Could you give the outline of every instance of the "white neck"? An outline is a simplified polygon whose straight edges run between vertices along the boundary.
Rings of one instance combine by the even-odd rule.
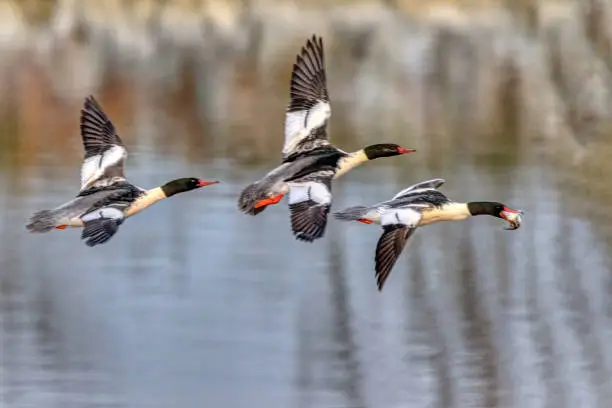
[[[140,197],[125,210],[125,216],[128,217],[138,213],[154,204],[162,199],[167,198],[163,191],[161,187],[157,187],[147,191],[144,195]]]
[[[471,216],[466,203],[458,203],[452,202],[447,204],[446,204],[439,208],[434,208],[430,210],[424,210],[422,213],[423,217],[419,225],[426,225],[441,221],[457,221],[465,219]]]
[[[338,168],[334,177],[334,178],[338,178],[345,174],[353,168],[358,166],[368,161],[369,160],[365,153],[363,149],[358,151],[351,153],[347,156],[343,158],[339,161]]]

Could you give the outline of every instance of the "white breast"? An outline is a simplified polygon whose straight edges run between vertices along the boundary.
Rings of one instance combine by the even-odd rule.
[[[419,225],[426,225],[441,221],[457,221],[465,219],[469,217],[470,213],[465,203],[450,203],[441,207],[422,211],[422,219]]]
[[[338,178],[345,174],[350,170],[355,167],[369,160],[363,150],[361,150],[356,152],[352,153],[347,156],[342,158],[338,164],[338,168],[333,178]]]
[[[407,208],[401,209],[391,209],[383,211],[383,212],[380,218],[380,222],[382,226],[388,225],[401,224],[413,228],[419,225],[422,217],[421,213],[413,209]]]
[[[154,204],[166,198],[166,197],[161,187],[157,187],[149,190],[135,201],[126,209],[125,213],[125,217],[129,217],[134,215],[140,212]]]

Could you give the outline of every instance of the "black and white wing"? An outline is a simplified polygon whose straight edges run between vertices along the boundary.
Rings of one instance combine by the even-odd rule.
[[[290,88],[290,103],[286,110],[285,129],[285,140],[283,150],[283,157],[286,158],[292,154],[303,151],[308,151],[329,144],[326,128],[327,122],[331,115],[331,110],[326,82],[323,43],[321,38],[313,35],[303,47],[293,67]]]
[[[436,189],[444,183],[444,179],[434,179],[415,184],[399,192],[390,200],[377,204],[382,207],[398,208],[411,207],[414,209],[427,209],[438,208],[452,201],[443,193]]]
[[[81,238],[86,240],[85,244],[91,247],[105,243],[111,239],[118,230],[119,226],[124,222],[126,210],[147,193],[146,191],[125,182],[119,182],[109,186],[92,187],[80,193],[78,197],[86,201],[88,197],[97,197],[95,203],[80,217],[84,224],[84,228],[82,232]]]
[[[312,242],[316,239],[321,238],[324,234],[326,226],[328,214],[330,210],[332,201],[331,186],[332,172],[319,172],[317,179],[289,182],[289,196],[288,200],[290,212],[292,230],[296,238],[301,241]]]
[[[445,183],[445,179],[436,178],[438,179],[434,179],[421,182],[415,184],[398,192],[392,199],[397,199],[407,195],[426,190],[435,190]]]
[[[116,178],[124,179],[124,163],[127,156],[126,150],[112,123],[93,96],[89,96],[85,100],[84,105],[81,111],[80,126],[82,139],[85,152],[84,160],[81,171],[81,191],[93,186],[101,180]]]
[[[383,286],[401,253],[405,247],[409,239],[414,233],[422,217],[418,207],[412,208],[407,207],[398,209],[388,209],[381,215],[381,224],[383,228],[383,232],[377,244],[375,255],[375,275],[379,291],[382,290]]]
[[[398,225],[389,225],[384,227],[384,231],[377,244],[375,256],[375,274],[379,291],[381,291],[392,269],[411,236],[417,229]]]
[[[81,218],[84,224],[84,227],[80,238],[85,240],[86,245],[90,247],[105,243],[113,237],[125,219],[124,214],[124,208],[120,205],[109,205],[86,214]]]

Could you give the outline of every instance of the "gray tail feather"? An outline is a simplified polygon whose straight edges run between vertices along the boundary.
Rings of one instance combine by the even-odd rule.
[[[266,207],[255,208],[256,203],[261,199],[266,198],[261,196],[259,189],[259,183],[253,183],[245,188],[241,193],[238,200],[238,206],[239,210],[247,214],[252,215],[256,215],[260,213],[266,209]]]
[[[26,228],[29,232],[36,233],[43,233],[51,231],[55,228],[55,221],[54,212],[50,210],[43,210],[37,212],[32,215],[29,222],[26,226]]]
[[[334,212],[334,217],[339,220],[348,221],[355,221],[359,219],[364,217],[367,213],[371,207],[363,206],[352,206],[354,207],[349,207],[339,211]]]

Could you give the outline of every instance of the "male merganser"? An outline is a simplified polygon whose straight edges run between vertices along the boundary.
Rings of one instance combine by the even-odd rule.
[[[506,220],[510,225],[507,229],[512,230],[520,228],[522,211],[512,209],[499,202],[476,202],[460,203],[452,201],[445,195],[437,190],[445,181],[441,179],[434,179],[415,184],[399,192],[390,200],[370,206],[355,206],[333,213],[337,219],[347,221],[357,221],[368,224],[375,223],[381,225],[384,231],[378,241],[375,257],[375,269],[378,289],[381,290],[393,267],[410,237],[415,232],[417,227],[428,225],[440,221],[457,221],[465,219],[471,216],[484,215],[489,215]]]
[[[331,188],[331,180],[345,174],[351,169],[369,160],[400,155],[416,151],[393,144],[376,144],[352,153],[344,152],[329,143],[326,129],[331,113],[330,103],[327,89],[322,38],[313,35],[302,48],[293,67],[290,88],[290,103],[286,110],[285,127],[285,138],[282,164],[270,172],[261,179],[245,188],[238,199],[238,208],[246,214],[256,215],[265,210],[266,206],[276,204],[288,193],[292,231],[298,240],[310,242],[323,236],[332,199]]]
[[[81,239],[86,239],[86,244],[91,247],[107,242],[117,231],[126,218],[135,214],[163,199],[184,192],[217,183],[217,181],[205,181],[195,178],[183,178],[170,181],[162,186],[148,190],[137,187],[126,181],[124,174],[124,163],[127,157],[127,152],[114,126],[92,95],[85,99],[81,112],[80,127],[85,154],[81,172],[81,189],[76,198],[55,209],[36,212],[32,217],[26,227],[30,232],[43,233],[51,230],[83,227]]]

